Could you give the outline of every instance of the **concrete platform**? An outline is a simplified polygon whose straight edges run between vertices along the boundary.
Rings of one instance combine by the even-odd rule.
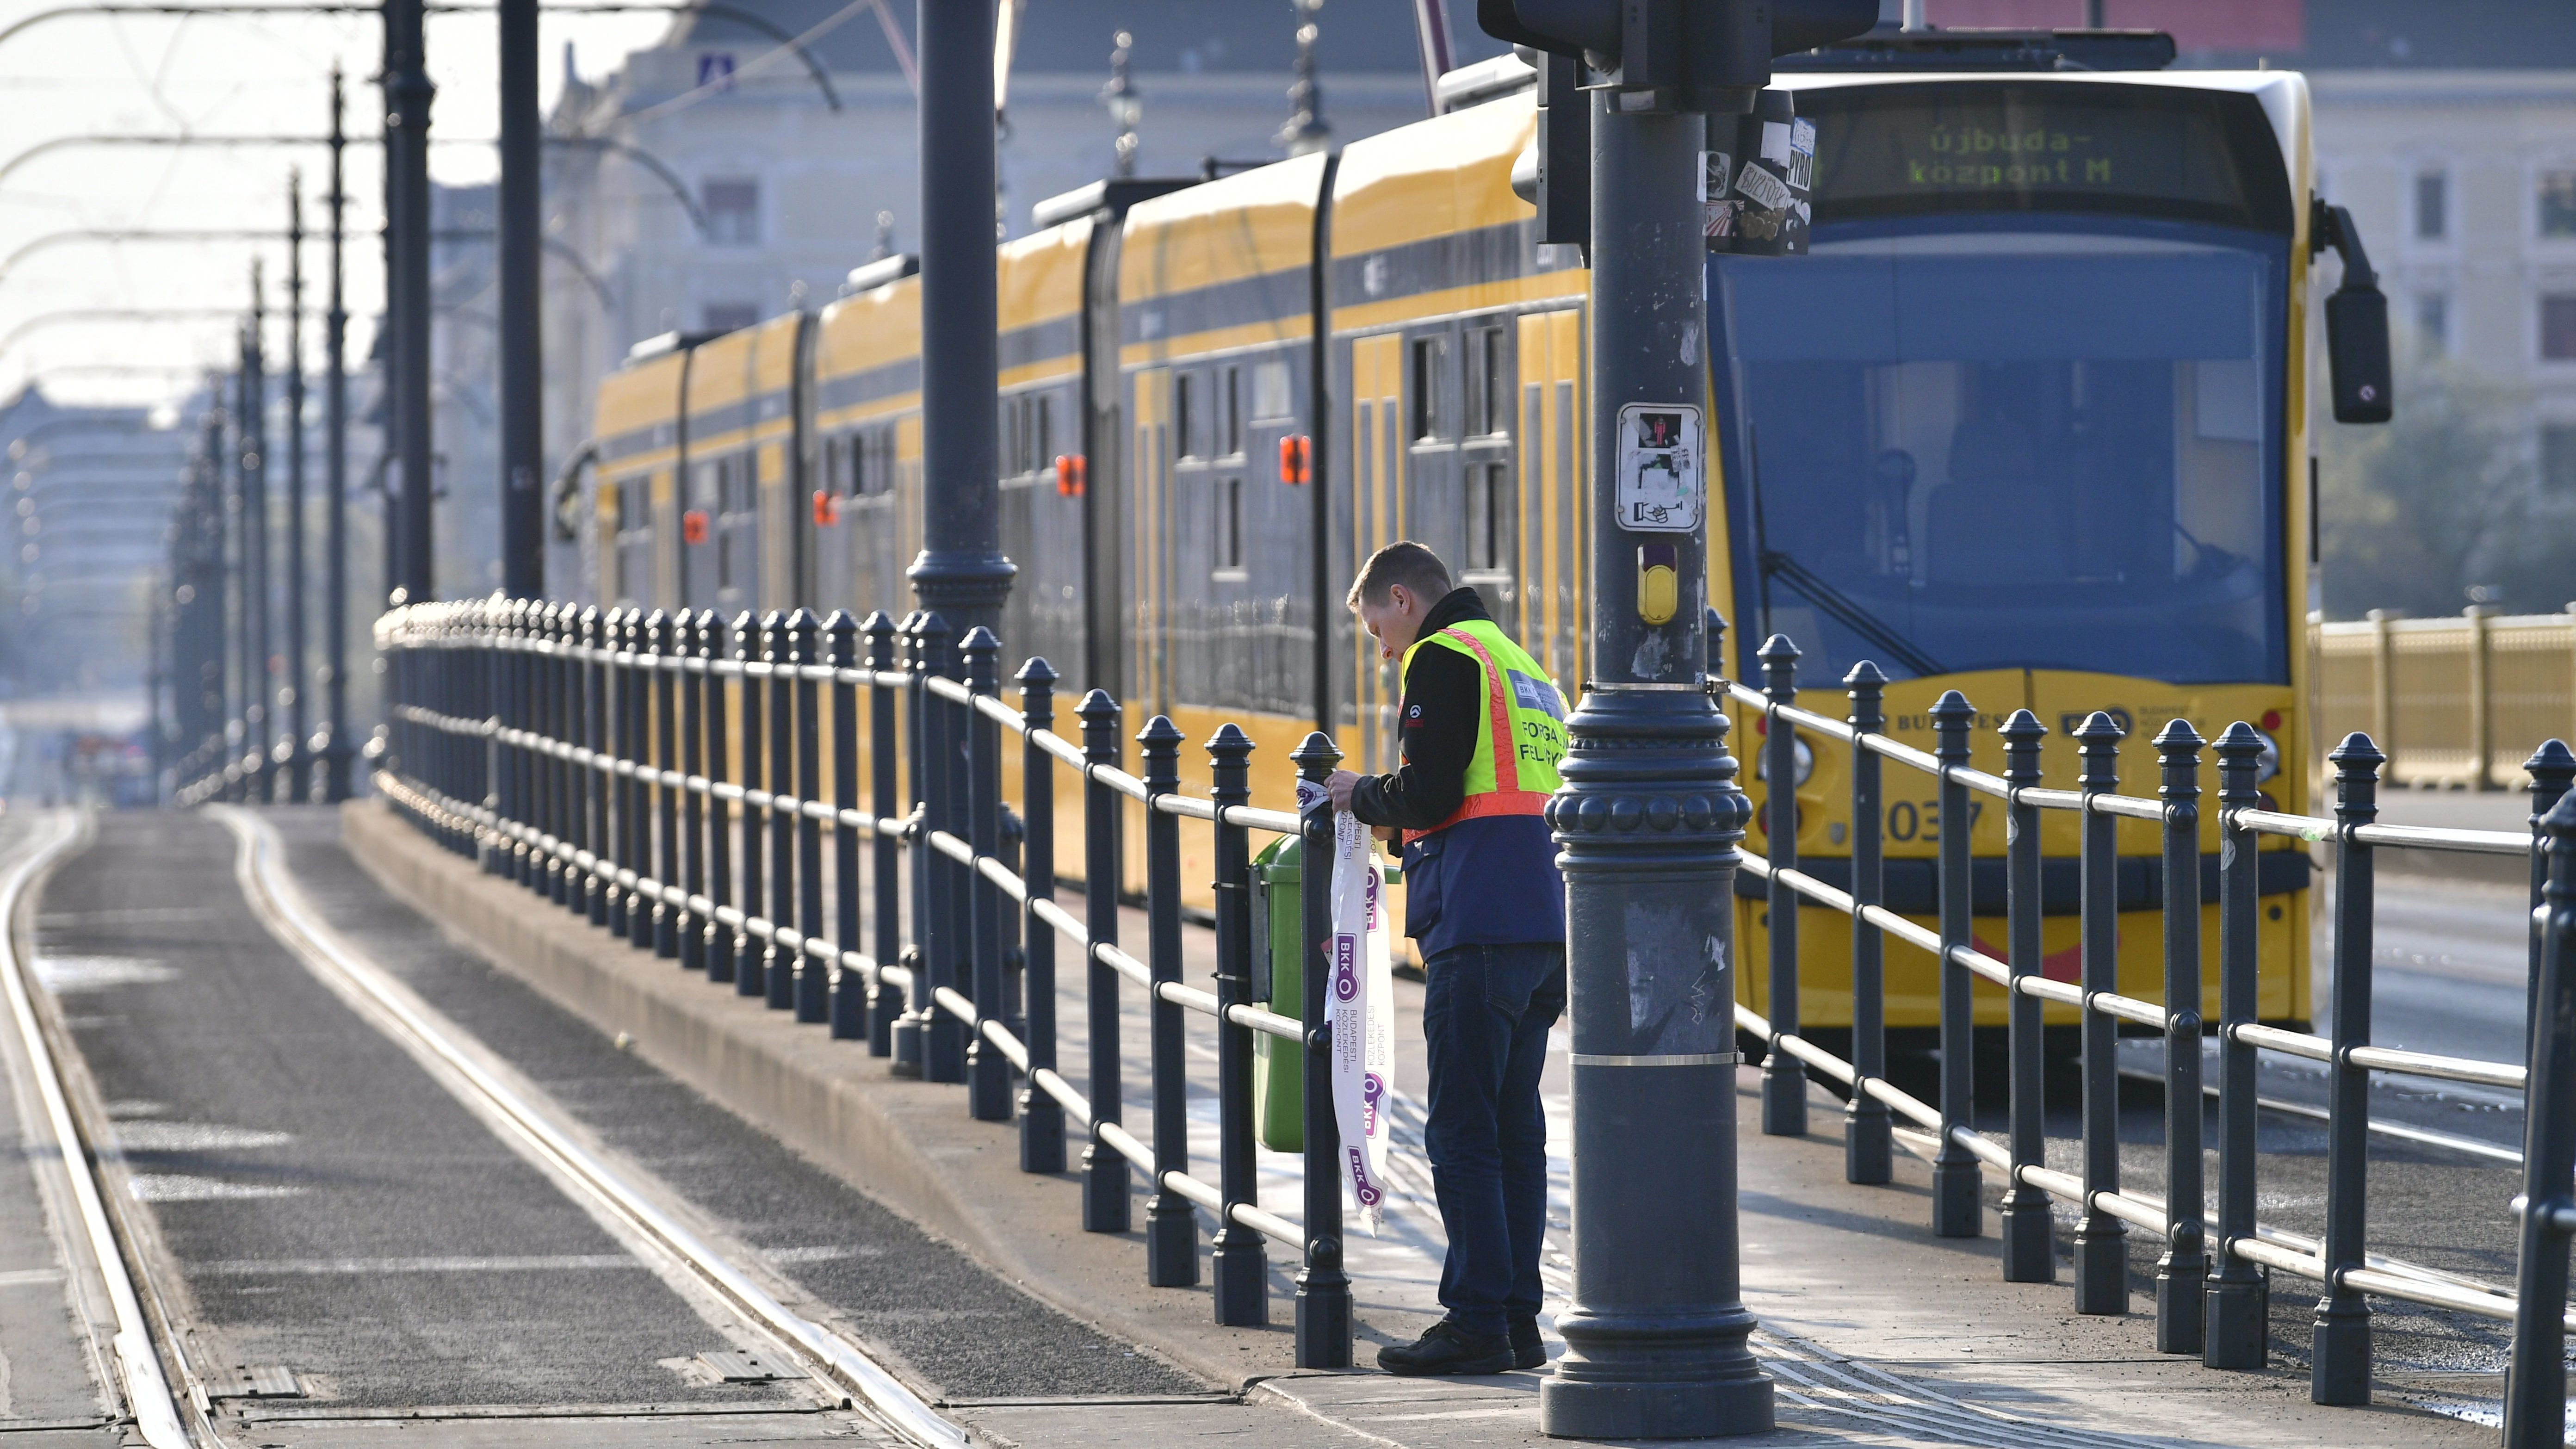
[[[882,1061],[626,945],[433,845],[378,804],[356,804],[343,815],[348,849],[391,892],[604,1033],[626,1033],[636,1052],[863,1190],[1063,1308],[1284,1413],[1249,1422],[1205,1404],[1098,1405],[1073,1418],[1037,1405],[952,1405],[958,1416],[996,1444],[1113,1445],[1219,1438],[1281,1445],[1379,1445],[1413,1449],[1540,1444],[1537,1373],[1454,1381],[1401,1380],[1373,1372],[1301,1373],[1294,1369],[1281,1296],[1267,1330],[1214,1327],[1206,1290],[1144,1286],[1141,1236],[1081,1233],[1073,1178],[1019,1173],[1013,1126],[972,1122],[960,1088],[893,1079]],[[1928,1235],[1928,1168],[1900,1156],[1896,1186],[1864,1189],[1842,1183],[1838,1105],[1817,1094],[1813,1135],[1784,1139],[1757,1135],[1752,1072],[1741,1078],[1746,1301],[1765,1324],[1755,1346],[1778,1383],[1780,1431],[1751,1443],[2308,1446],[2492,1444],[2494,1431],[2473,1421],[2501,1392],[2496,1375],[2383,1377],[2380,1406],[2354,1410],[2309,1405],[2303,1364],[2255,1374],[2218,1373],[2154,1351],[2146,1319],[2075,1316],[2069,1287],[2001,1283],[1995,1239],[1939,1240]],[[1369,1343],[1409,1338],[1437,1316],[1438,1222],[1427,1209],[1428,1171],[1400,1132],[1395,1178],[1408,1192],[1379,1240],[1351,1239],[1365,1363],[1375,1360]],[[1401,1033],[1399,1087],[1419,1092],[1418,1032]],[[1562,1052],[1551,1069],[1551,1116],[1564,1112]],[[1551,1232],[1563,1232],[1562,1159]],[[1551,1292],[1562,1295],[1564,1264],[1550,1256]],[[1273,1260],[1275,1292],[1295,1265]],[[2132,1269],[2150,1259],[2133,1241]]]

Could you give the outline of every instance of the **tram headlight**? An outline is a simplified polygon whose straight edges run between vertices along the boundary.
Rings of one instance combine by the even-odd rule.
[[[1793,788],[1804,785],[1812,775],[1815,767],[1815,753],[1804,739],[1797,738],[1793,740],[1794,768]],[[1769,751],[1766,743],[1757,747],[1755,775],[1757,780],[1767,782]]]
[[[2269,732],[2258,728],[2256,732],[2262,740],[2262,749],[2257,762],[2257,783],[2267,782],[2278,774],[2280,769],[2280,752],[2277,743]]]

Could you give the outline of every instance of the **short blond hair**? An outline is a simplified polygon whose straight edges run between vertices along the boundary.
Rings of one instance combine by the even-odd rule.
[[[1356,609],[1363,604],[1382,605],[1388,601],[1391,587],[1401,585],[1427,600],[1436,602],[1454,587],[1448,569],[1436,553],[1419,542],[1407,540],[1390,543],[1365,560],[1346,597],[1346,606]]]

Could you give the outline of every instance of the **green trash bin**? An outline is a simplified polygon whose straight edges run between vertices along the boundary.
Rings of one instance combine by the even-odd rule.
[[[1275,838],[1252,861],[1253,962],[1251,998],[1276,1014],[1303,1022],[1303,962],[1301,947],[1301,840],[1293,835]],[[1264,1033],[1258,1035],[1253,1107],[1260,1145],[1276,1152],[1303,1151],[1303,1044]],[[1401,879],[1401,869],[1392,862],[1383,862],[1383,878],[1390,883]]]

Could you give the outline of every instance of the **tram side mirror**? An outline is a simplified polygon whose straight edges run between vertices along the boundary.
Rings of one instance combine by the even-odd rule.
[[[2311,255],[2331,245],[2344,262],[2344,280],[2326,302],[2327,341],[2333,414],[2337,423],[2376,424],[2389,422],[2393,411],[2393,375],[2387,305],[2349,212],[2318,200],[2312,212]]]

